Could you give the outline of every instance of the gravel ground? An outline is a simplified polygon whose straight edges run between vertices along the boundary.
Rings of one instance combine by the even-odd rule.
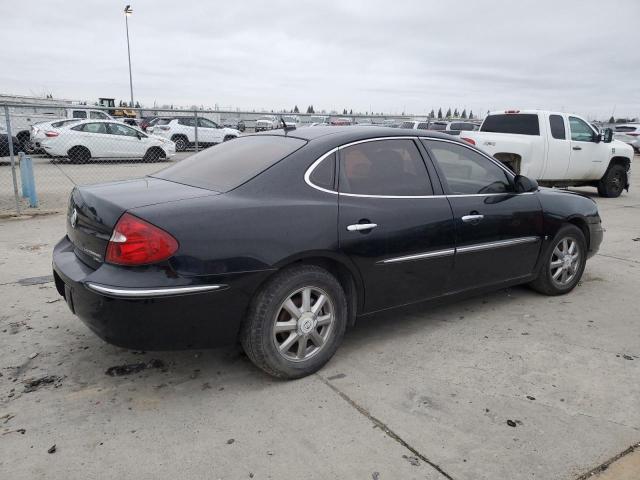
[[[276,381],[260,373],[236,348],[175,352],[136,352],[113,347],[99,340],[71,314],[50,281],[51,248],[64,231],[63,215],[0,220],[0,478],[22,479],[119,478],[329,479],[576,479],[640,442],[640,325],[638,318],[640,282],[640,191],[635,188],[618,199],[597,199],[607,232],[600,253],[589,262],[581,284],[568,296],[547,298],[520,286],[440,307],[399,310],[364,320],[349,332],[335,358],[317,375],[291,382]],[[638,459],[630,452],[604,471],[633,471]],[[113,376],[106,373],[110,367],[138,363],[139,372]],[[640,185],[640,176],[636,169],[632,185]]]

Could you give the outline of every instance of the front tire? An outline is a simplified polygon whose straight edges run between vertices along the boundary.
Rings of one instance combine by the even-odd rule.
[[[175,148],[177,152],[182,152],[186,150],[188,145],[188,141],[186,137],[182,136],[175,136],[171,139],[175,144]]]
[[[347,323],[347,303],[344,291],[335,277],[322,268],[312,265],[301,265],[288,268],[278,273],[265,284],[255,296],[250,305],[247,317],[241,329],[240,341],[249,359],[258,367],[267,373],[278,378],[289,379],[301,378],[317,371],[325,365],[334,354],[342,341]]]
[[[600,196],[610,198],[615,198],[619,197],[627,184],[627,172],[624,166],[620,165],[611,165],[598,184],[598,192]]]
[[[159,147],[152,147],[148,149],[143,158],[144,163],[145,162],[155,162],[159,161],[165,157],[165,154],[163,150]]]
[[[565,294],[573,290],[580,280],[586,266],[587,248],[585,237],[581,229],[573,225],[565,225],[559,230],[550,246],[544,254],[543,263],[538,276],[530,285],[535,291],[552,296]]]

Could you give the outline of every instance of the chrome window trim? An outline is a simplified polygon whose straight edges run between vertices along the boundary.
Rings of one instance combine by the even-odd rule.
[[[522,244],[538,242],[541,237],[535,236],[531,236],[527,237],[522,237],[513,239],[497,241],[482,243],[461,247],[456,247],[456,253],[464,253],[487,250],[495,248],[499,248]]]
[[[505,247],[538,242],[541,238],[537,236],[530,236],[506,240],[482,243],[463,247],[459,247],[448,249],[437,250],[429,252],[390,258],[375,262],[378,264],[390,264],[423,259],[445,257],[460,253],[462,254],[471,252],[488,250],[495,248],[501,248]]]
[[[351,142],[334,148],[330,150],[318,158],[306,171],[304,175],[304,180],[306,184],[315,189],[329,194],[360,198],[412,199],[444,198],[455,197],[483,197],[509,195],[530,195],[537,192],[526,192],[520,193],[514,192],[475,194],[452,194],[416,196],[388,195],[375,195],[363,194],[343,193],[318,186],[311,182],[310,177],[314,170],[324,159],[340,150],[353,145],[375,141],[388,140],[408,139],[413,140],[430,140],[456,144],[461,146],[481,155],[505,171],[512,180],[514,178],[514,174],[499,162],[481,151],[459,142],[446,139],[416,136],[395,136],[391,137],[378,137]]]
[[[175,295],[206,292],[221,289],[227,285],[206,285],[179,287],[163,287],[143,289],[137,288],[127,288],[106,286],[89,282],[86,283],[87,288],[99,293],[121,297],[132,298],[144,298],[159,297]]]

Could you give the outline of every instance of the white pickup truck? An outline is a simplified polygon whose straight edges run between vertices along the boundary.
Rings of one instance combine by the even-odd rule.
[[[595,186],[600,195],[606,197],[618,197],[625,188],[628,192],[631,161],[634,154],[632,147],[622,142],[613,139],[610,128],[598,133],[586,120],[577,115],[556,112],[533,110],[508,110],[490,112],[483,122],[479,130],[462,132],[461,138],[471,143],[502,162],[515,172],[538,180],[539,185],[564,187],[571,186]]]

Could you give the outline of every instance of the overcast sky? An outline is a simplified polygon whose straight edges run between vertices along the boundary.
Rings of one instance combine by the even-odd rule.
[[[593,117],[626,116],[640,116],[640,1],[590,0],[458,0],[450,3],[439,0],[207,1],[130,0],[135,13],[129,19],[133,72],[134,98],[146,106],[168,104],[214,106],[253,109],[305,108],[311,103],[318,109],[425,113],[434,108],[466,108],[480,114],[488,109],[519,108],[562,109]],[[108,0],[0,0],[0,93],[31,95],[50,93],[57,97],[95,101],[102,96],[128,100],[129,86],[123,2]]]

